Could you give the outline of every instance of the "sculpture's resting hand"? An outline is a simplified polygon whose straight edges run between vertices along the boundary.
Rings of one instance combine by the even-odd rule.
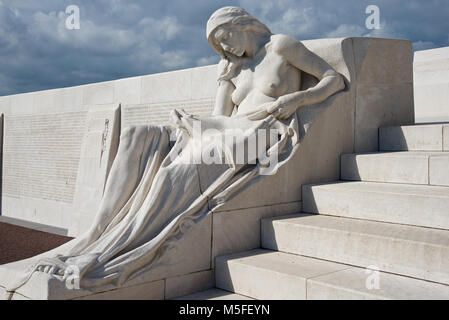
[[[274,101],[275,102],[269,103],[266,107],[266,112],[273,115],[278,119],[283,120],[287,119],[293,115],[297,110],[301,106],[307,105],[307,91],[299,91],[293,93],[281,96]]]

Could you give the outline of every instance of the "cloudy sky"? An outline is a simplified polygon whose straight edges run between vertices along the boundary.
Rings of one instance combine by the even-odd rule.
[[[359,36],[370,36],[411,39],[415,50],[449,46],[449,1],[445,0],[367,0],[243,0],[235,1],[201,0],[188,1],[184,0],[0,0],[0,96],[17,93],[70,86],[211,64],[216,63],[219,59],[209,46],[205,37],[205,26],[208,18],[213,11],[225,5],[236,5],[244,8],[271,28],[273,33],[286,33],[300,40],[330,37]],[[364,22],[368,16],[365,12],[367,5],[377,5],[380,10],[380,30],[368,30]],[[66,8],[70,5],[77,5],[80,10],[80,30],[70,30],[66,29]]]

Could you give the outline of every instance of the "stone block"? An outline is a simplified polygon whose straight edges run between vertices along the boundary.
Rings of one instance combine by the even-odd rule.
[[[379,128],[379,149],[382,151],[442,151],[443,145],[443,140],[442,133],[443,129],[441,124],[428,124],[424,125],[404,126],[383,127]]]
[[[55,201],[43,199],[36,199],[24,197],[19,198],[3,195],[2,198],[2,216],[14,218],[27,221],[65,229],[70,228],[72,213],[72,204],[59,201]]]
[[[278,252],[273,252],[260,249],[256,250],[217,258],[216,267],[216,287],[229,291],[257,299],[274,300],[306,300],[306,295],[307,279],[349,268],[347,266],[331,262]]]
[[[401,183],[424,184],[429,184],[428,174],[429,172],[429,159],[432,153],[418,152],[386,152],[382,153],[348,154],[342,155],[341,160],[341,180],[366,181],[378,182]]]
[[[195,68],[191,69],[191,99],[193,100],[209,98],[214,99],[218,85],[217,77],[217,65],[210,65],[212,66],[207,66]]]
[[[449,284],[449,276],[447,272],[449,264],[449,234],[446,230],[442,230],[370,221],[320,215],[310,215],[302,214],[298,215],[264,220],[262,226],[262,247],[269,249],[301,255],[362,267],[368,267],[375,266],[378,270],[445,284]]]
[[[34,93],[26,93],[22,94],[19,94],[10,96],[10,101],[11,115],[22,115],[31,114],[35,112],[34,105]]]
[[[449,108],[447,102],[449,99],[449,81],[442,83],[424,85],[414,85],[414,100],[416,105],[415,112],[415,123],[428,123],[449,122]],[[446,76],[449,77],[449,69]]]
[[[56,96],[58,89],[54,90],[48,90],[36,92],[33,93],[34,104],[34,108],[36,113],[52,113],[57,109],[56,102]]]
[[[156,281],[139,285],[103,292],[74,299],[77,300],[164,300],[164,280],[159,280],[161,281]]]
[[[114,103],[114,81],[104,82],[86,85],[82,86],[83,92],[83,105],[95,105],[110,104]]]
[[[301,203],[297,202],[296,203],[282,204],[278,205],[243,209],[233,211],[213,212],[213,227],[212,250],[212,264],[216,256],[259,248],[261,243],[260,234],[260,227],[261,219],[268,217],[283,215],[290,213],[296,213],[301,211]]]
[[[409,83],[413,83],[413,57],[412,44],[409,40],[395,39],[365,38],[352,38],[354,49],[354,53],[355,69],[357,73],[357,82],[360,84],[388,84],[392,85],[396,84]],[[410,109],[413,114],[413,101]]]
[[[156,74],[152,75],[142,76],[142,80],[141,103],[147,103],[170,102],[191,100],[192,96],[191,94],[192,82],[192,73],[191,69]]]
[[[445,187],[435,186],[370,182],[338,182],[303,186],[303,211],[309,213],[318,213],[360,219],[364,219],[434,228],[449,229],[449,217],[447,213],[449,206],[449,189]]]
[[[413,67],[412,63],[413,57],[411,42],[407,40],[391,39],[359,38],[351,38],[353,43],[355,78],[356,93],[355,100],[355,152],[364,152],[377,151],[378,143],[377,144],[378,130],[379,126],[412,124],[414,120],[413,95]]]
[[[58,111],[62,110],[67,111],[85,111],[87,107],[83,105],[83,92],[84,86],[77,86],[75,87],[71,87],[67,88],[57,89],[55,93],[55,105]]]
[[[439,284],[377,271],[358,268],[350,268],[344,270],[307,280],[307,300],[347,300],[351,299],[358,300],[446,300],[449,295],[449,286]],[[378,272],[379,286],[368,287],[367,284],[368,277],[375,276],[374,272]]]
[[[209,289],[214,287],[215,283],[213,270],[208,270],[179,276],[165,279],[165,299],[170,299],[187,295],[197,292]]]
[[[140,102],[142,86],[142,77],[134,77],[132,78],[121,79],[114,81],[114,102],[120,104],[139,104]]]
[[[136,285],[142,283],[200,272],[211,270],[211,249],[212,227],[212,214],[209,214],[196,224],[189,231],[185,233],[181,241],[177,242],[177,246],[168,251],[157,265],[147,273],[130,281],[128,285]]]
[[[403,83],[401,84],[359,84],[357,87],[357,99],[355,117],[355,152],[369,152],[378,150],[378,128],[384,126],[403,125],[412,124],[414,120],[413,107],[413,83]]]
[[[414,55],[414,79],[415,85],[414,89],[415,111],[415,119],[416,123],[424,123],[449,121],[449,110],[447,102],[449,98],[449,47],[428,50],[416,51]]]
[[[254,300],[250,298],[223,290],[215,288],[214,288],[212,289],[211,289],[188,295],[174,299],[172,300]]]

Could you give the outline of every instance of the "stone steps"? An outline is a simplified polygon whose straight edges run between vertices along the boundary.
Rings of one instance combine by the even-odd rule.
[[[379,128],[379,151],[449,151],[449,123],[440,123],[438,124],[429,124],[405,126],[383,127]]]
[[[198,292],[188,295],[180,297],[175,298],[172,300],[253,300],[252,298],[236,294],[232,292],[227,291],[216,288],[212,288],[204,291]]]
[[[358,181],[400,183],[411,184],[430,185],[449,186],[449,153],[443,152],[380,152],[376,153],[348,154],[341,155],[341,180]]]
[[[261,249],[217,257],[215,263],[216,287],[224,290],[224,298],[231,292],[245,298],[269,299],[449,299],[449,123],[379,128],[379,152],[341,155],[341,181],[317,184],[303,185],[302,192],[303,213],[281,217],[263,219],[261,225]],[[199,299],[207,299],[211,294],[198,293]]]
[[[311,300],[318,299],[447,299],[449,295],[449,286],[376,271],[363,269],[342,264],[291,254],[260,249],[216,258],[216,279],[217,287],[257,299],[271,299],[280,300],[293,299],[298,300],[307,299]]]
[[[303,211],[307,213],[316,213],[329,215],[394,223],[445,229],[449,229],[449,188],[441,186],[429,186],[405,184],[400,184],[369,182],[347,182],[339,181],[330,183],[303,185],[302,191]]]
[[[449,284],[449,231],[443,230],[379,222],[321,215],[298,214],[279,218],[263,219],[262,224],[262,247],[268,249],[301,255],[362,267],[374,266],[382,271],[445,284]]]

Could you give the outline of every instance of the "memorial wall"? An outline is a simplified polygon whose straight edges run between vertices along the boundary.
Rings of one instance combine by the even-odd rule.
[[[80,156],[80,150],[86,122],[86,112],[72,112],[59,114],[7,116],[7,121],[5,126],[3,152],[3,196],[17,198],[31,198],[72,203],[75,189],[76,179]]]
[[[69,235],[75,235],[88,227],[92,217],[92,208],[98,207],[104,184],[117,146],[120,127],[150,123],[157,124],[167,124],[169,119],[169,110],[173,108],[182,108],[194,114],[202,115],[211,113],[216,86],[216,66],[203,67],[80,86],[0,97],[0,111],[4,116],[2,195],[1,215],[66,229]],[[108,164],[102,167],[101,158],[111,148]],[[80,222],[86,210],[90,211],[89,217]],[[106,139],[108,135],[115,134],[115,138]],[[114,110],[119,112],[114,116]]]

